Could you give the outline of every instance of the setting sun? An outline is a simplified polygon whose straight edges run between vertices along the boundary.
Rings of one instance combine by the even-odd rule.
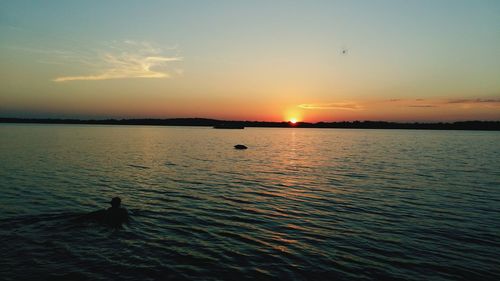
[[[291,118],[290,121],[290,123],[295,124],[297,123],[297,119],[295,118]]]

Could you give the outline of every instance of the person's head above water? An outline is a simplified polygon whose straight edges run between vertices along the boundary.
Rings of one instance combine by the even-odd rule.
[[[114,227],[119,227],[124,223],[128,223],[129,219],[127,210],[125,208],[121,207],[121,200],[119,197],[115,197],[109,202],[112,206],[106,210],[104,214],[104,218],[103,222],[108,225]]]
[[[118,197],[114,197],[110,202],[110,204],[113,206],[111,207],[119,208],[121,205],[121,199]]]

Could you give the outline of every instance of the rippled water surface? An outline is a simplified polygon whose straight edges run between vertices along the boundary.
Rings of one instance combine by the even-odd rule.
[[[289,129],[248,128],[244,130],[216,130],[207,128],[128,126],[42,125],[0,125],[0,280],[343,280],[500,280],[500,132],[380,130]],[[107,203],[112,196],[120,196],[133,219],[130,224],[118,230],[90,223],[76,224],[70,219],[81,214],[108,207]],[[249,150],[234,150],[233,144],[246,144]]]

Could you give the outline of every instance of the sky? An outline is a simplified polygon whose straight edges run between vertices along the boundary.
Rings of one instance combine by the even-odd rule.
[[[46,1],[0,0],[0,117],[101,118],[157,118],[198,117],[237,120],[286,121],[293,119],[310,122],[329,121],[376,120],[409,122],[422,122],[476,120],[500,120],[500,0],[421,0],[417,1],[381,0],[324,1],[306,0],[241,1],[237,0],[189,1]]]

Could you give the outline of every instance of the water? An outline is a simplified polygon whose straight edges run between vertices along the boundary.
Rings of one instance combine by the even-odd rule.
[[[500,132],[379,130],[289,129],[248,128],[244,130],[216,130],[207,128],[128,126],[43,125],[0,125],[0,280],[354,280],[498,280],[500,273]],[[107,202],[118,194],[132,215],[132,222],[122,229],[114,230],[100,225],[71,223],[71,219],[80,214],[108,207]],[[239,143],[249,146],[248,150],[235,150],[232,146]]]

